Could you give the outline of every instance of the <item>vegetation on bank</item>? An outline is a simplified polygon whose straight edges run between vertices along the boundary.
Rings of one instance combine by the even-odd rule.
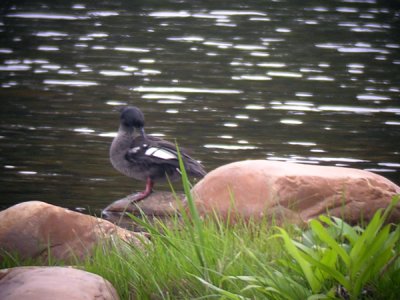
[[[151,243],[144,243],[144,250],[117,240],[111,247],[104,245],[96,248],[92,257],[84,261],[77,261],[76,266],[104,277],[113,284],[122,299],[298,299],[397,299],[400,292],[400,226],[384,223],[392,207],[383,212],[379,210],[370,222],[362,227],[352,227],[338,218],[329,218],[324,216],[310,222],[309,230],[302,230],[295,228],[289,224],[281,227],[274,227],[266,220],[262,222],[241,222],[231,225],[216,218],[204,221],[197,217],[190,218],[183,212],[182,219],[175,218],[168,227],[161,221],[155,222],[131,216],[151,233]],[[10,256],[1,267],[8,267],[26,265],[38,265],[36,260],[23,261]],[[59,265],[63,263],[50,260],[48,265]],[[393,201],[393,205],[399,201],[398,197]]]
[[[399,197],[394,198],[390,207],[383,211],[378,211],[370,222],[362,226],[351,226],[339,218],[332,218],[324,216],[310,222],[307,229],[301,230],[291,225],[275,226],[267,219],[261,222],[243,221],[231,225],[228,219],[223,221],[217,217],[203,220],[199,217],[190,194],[190,187],[184,169],[182,168],[183,185],[187,196],[189,211],[181,210],[181,216],[172,218],[167,227],[162,221],[151,221],[145,218],[130,217],[151,233],[151,243],[144,243],[144,249],[119,241],[114,241],[112,247],[104,245],[96,248],[92,257],[83,262],[77,260],[76,265],[88,271],[101,275],[113,284],[122,299],[285,299],[289,300],[344,299],[397,299],[400,292],[400,226],[396,224],[386,224],[385,221],[393,208],[399,201]],[[35,261],[22,261],[10,256],[1,267],[10,267],[18,265],[34,265]],[[61,264],[50,260],[49,265]]]
[[[110,249],[98,248],[93,258],[87,260],[83,266],[86,270],[99,274],[111,281],[118,290],[123,299],[289,299],[397,299],[400,292],[400,227],[392,224],[385,225],[385,221],[392,207],[384,211],[377,212],[371,221],[364,227],[352,227],[338,218],[329,218],[322,215],[319,220],[312,220],[308,230],[302,231],[289,225],[281,227],[271,227],[270,223],[240,222],[234,225],[230,225],[217,219],[202,221],[196,216],[189,220],[183,215],[184,227],[180,220],[176,219],[173,226],[166,227],[161,221],[154,224],[134,218],[151,232],[151,242],[145,246],[145,252],[127,245]],[[395,198],[393,205],[400,200]]]

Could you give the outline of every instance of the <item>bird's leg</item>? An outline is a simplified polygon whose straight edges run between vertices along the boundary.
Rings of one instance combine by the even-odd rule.
[[[132,200],[130,201],[133,203],[138,202],[144,199],[149,196],[152,192],[153,191],[152,189],[154,185],[154,183],[153,181],[149,176],[146,181],[146,185],[145,190],[134,195]]]

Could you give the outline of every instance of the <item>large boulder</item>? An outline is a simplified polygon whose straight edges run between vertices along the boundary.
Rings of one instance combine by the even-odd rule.
[[[349,168],[299,164],[283,162],[275,162],[263,160],[250,160],[232,163],[218,168],[208,174],[191,189],[201,215],[209,215],[214,212],[225,219],[230,213],[230,218],[241,217],[259,219],[266,215],[291,222],[300,223],[328,212],[333,216],[343,217],[347,221],[354,224],[362,220],[369,221],[377,209],[387,207],[393,196],[400,193],[400,187],[382,176],[367,171]],[[396,206],[391,219],[400,222],[400,205]]]
[[[79,300],[83,299],[92,300],[90,299],[116,300],[120,299],[114,287],[105,279],[95,274],[69,267],[18,267],[16,268],[6,269],[0,270],[0,299],[5,300],[14,300],[29,299],[34,300],[38,299],[43,300]]]
[[[53,259],[73,262],[76,258],[81,259],[90,254],[93,247],[100,242],[116,241],[120,239],[135,244],[140,247],[146,239],[143,234],[135,233],[119,227],[105,220],[65,209],[60,207],[37,201],[31,201],[18,204],[0,212],[0,262],[6,253],[16,254],[23,258],[42,258],[47,259],[48,255]]]

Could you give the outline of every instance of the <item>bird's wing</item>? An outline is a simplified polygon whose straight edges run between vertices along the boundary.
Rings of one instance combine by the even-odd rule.
[[[179,168],[178,153],[175,144],[155,137],[147,136],[146,138],[140,137],[136,138],[127,152],[125,157],[129,162],[139,164],[151,166],[152,164],[163,165],[167,165],[175,168]],[[187,154],[181,147],[179,150],[185,166],[185,169],[194,176],[201,177],[206,174],[202,165]]]
[[[147,137],[144,139],[141,137],[137,137],[132,143],[130,149],[126,152],[125,157],[128,161],[133,162],[141,161],[143,163],[163,163],[172,164],[178,166],[178,155],[174,144],[154,137]]]

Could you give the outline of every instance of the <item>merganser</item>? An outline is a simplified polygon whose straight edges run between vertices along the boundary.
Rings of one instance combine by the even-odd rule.
[[[114,138],[110,148],[110,159],[114,168],[126,176],[139,180],[146,181],[146,186],[144,191],[136,194],[131,202],[137,202],[143,200],[151,194],[155,182],[165,181],[167,178],[171,181],[177,180],[180,176],[178,156],[177,150],[174,144],[156,137],[146,135],[144,128],[144,116],[140,109],[132,106],[128,106],[120,109],[120,124],[117,136]],[[190,176],[201,178],[205,176],[206,172],[201,164],[189,156],[184,150],[180,149],[180,153],[187,173]]]

